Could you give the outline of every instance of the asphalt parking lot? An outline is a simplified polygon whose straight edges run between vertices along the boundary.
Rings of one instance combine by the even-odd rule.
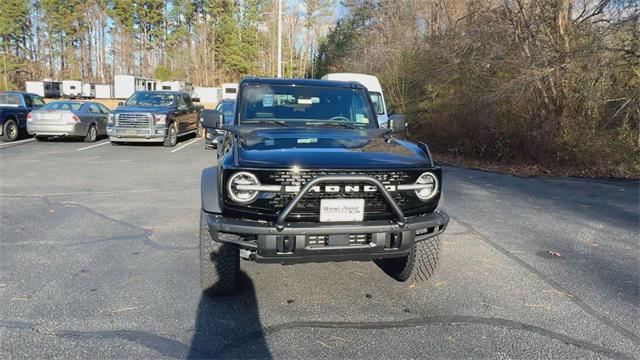
[[[371,263],[312,264],[288,266],[241,263],[246,277],[244,290],[236,296],[213,300],[201,296],[198,280],[198,253],[199,185],[201,169],[215,162],[214,152],[204,150],[201,139],[183,139],[174,149],[153,145],[111,146],[104,139],[95,144],[61,141],[0,144],[0,359],[45,358],[327,358],[640,358],[639,182],[568,178],[522,178],[454,167],[445,168],[444,208],[453,219],[442,238],[442,257],[434,280],[422,285],[396,283]]]

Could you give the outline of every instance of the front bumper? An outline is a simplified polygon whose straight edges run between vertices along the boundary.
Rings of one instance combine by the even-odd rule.
[[[257,262],[290,264],[308,262],[345,261],[366,261],[383,258],[389,258],[406,256],[414,243],[439,235],[447,228],[449,217],[443,211],[437,210],[432,213],[407,218],[403,227],[392,221],[370,221],[358,223],[331,224],[325,223],[290,223],[280,231],[272,224],[261,222],[228,218],[218,214],[205,213],[209,232],[215,241],[234,244],[250,252],[251,258]],[[368,240],[362,244],[355,243],[349,244],[354,235]],[[312,245],[320,239],[326,239],[326,246]]]
[[[87,125],[82,123],[74,124],[34,124],[27,122],[27,131],[29,135],[44,136],[86,136],[88,129]]]
[[[108,126],[107,131],[110,141],[144,142],[162,142],[166,136],[167,128],[131,128],[109,127]]]

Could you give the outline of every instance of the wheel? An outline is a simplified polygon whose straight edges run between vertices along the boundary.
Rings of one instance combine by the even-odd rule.
[[[439,237],[433,237],[414,244],[407,256],[398,258],[380,259],[374,261],[385,273],[399,281],[404,282],[409,280],[413,282],[424,282],[431,278],[435,271],[439,255]]]
[[[41,142],[48,141],[49,137],[47,136],[35,136],[36,141],[37,141]]]
[[[11,142],[17,140],[19,134],[19,130],[17,125],[15,121],[13,120],[6,120],[3,126],[3,132],[1,137],[0,135],[0,139],[6,142]]]
[[[214,296],[230,294],[236,291],[238,287],[240,272],[240,260],[238,247],[229,244],[225,244],[214,241],[207,227],[205,214],[201,210],[200,227],[200,281],[202,290],[209,296]]]
[[[97,137],[97,130],[95,125],[91,125],[85,137],[84,136],[84,141],[88,143],[92,143],[96,141]]]
[[[177,143],[177,127],[175,123],[175,122],[170,125],[170,126],[168,130],[168,133],[164,140],[163,145],[163,146],[168,147],[174,147]]]

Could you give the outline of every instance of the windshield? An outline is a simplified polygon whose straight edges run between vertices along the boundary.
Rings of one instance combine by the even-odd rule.
[[[42,107],[43,110],[78,110],[82,107],[82,103],[74,102],[52,102]]]
[[[241,119],[240,123],[263,122],[276,121],[281,124],[290,125],[342,125],[346,127],[365,128],[373,128],[378,126],[364,90],[343,88],[327,87],[279,85],[249,85],[243,91],[242,100]]]
[[[375,110],[378,115],[382,115],[385,114],[385,110],[384,105],[382,98],[382,94],[381,94],[377,92],[369,92],[369,94]]]
[[[20,95],[11,93],[0,93],[0,106],[9,106],[16,107],[21,105],[21,102]]]
[[[175,103],[175,94],[161,93],[137,92],[130,97],[126,102],[125,105],[130,106],[139,106],[160,107],[164,107],[173,106]]]
[[[223,102],[218,105],[217,110],[223,113],[224,117],[224,123],[227,124],[232,124],[233,122],[234,115],[235,111],[235,102]]]

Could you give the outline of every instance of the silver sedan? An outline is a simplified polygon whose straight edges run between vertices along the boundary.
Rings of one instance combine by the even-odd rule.
[[[101,135],[106,135],[106,128],[109,109],[105,106],[96,102],[64,101],[56,101],[47,104],[40,108],[31,112],[27,117],[27,130],[30,135],[35,135],[36,139],[41,140],[45,140],[52,136],[83,137],[85,142],[94,142]]]

